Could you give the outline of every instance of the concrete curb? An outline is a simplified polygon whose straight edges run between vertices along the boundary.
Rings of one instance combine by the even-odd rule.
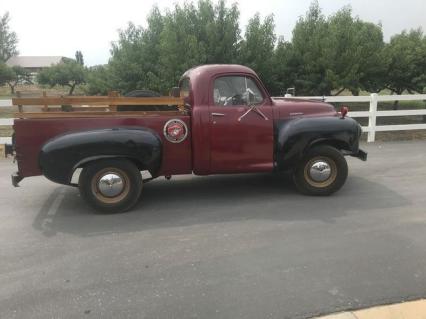
[[[313,319],[426,319],[426,299],[416,300],[418,301],[405,302],[396,304],[381,306],[374,307],[362,310],[345,312],[324,316],[312,318]]]

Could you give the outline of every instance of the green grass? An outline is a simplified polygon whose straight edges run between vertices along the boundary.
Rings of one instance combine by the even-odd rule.
[[[13,107],[0,107],[0,118],[13,118],[14,116],[14,112],[18,111]]]
[[[68,95],[68,88],[64,87],[54,86],[56,87],[51,88],[47,86],[33,85],[19,85],[15,88],[15,92],[22,92],[22,96],[41,96],[44,90],[48,95]],[[7,99],[17,96],[11,94],[9,86],[0,86],[0,99]],[[74,92],[74,95],[84,95],[83,86],[77,86]]]
[[[0,126],[0,137],[8,137],[12,136],[13,130],[12,126]]]
[[[14,108],[10,107],[0,107],[0,118],[13,118],[14,112],[15,112]],[[13,131],[13,130],[12,126],[0,126],[0,137],[9,137],[12,135]]]

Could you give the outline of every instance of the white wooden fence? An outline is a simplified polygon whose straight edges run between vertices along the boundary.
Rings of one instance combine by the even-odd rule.
[[[374,93],[368,96],[328,96],[322,97],[318,96],[310,97],[292,97],[290,98],[303,99],[314,99],[323,100],[330,103],[335,102],[343,103],[348,102],[369,102],[369,111],[349,111],[348,115],[354,118],[367,117],[368,119],[368,126],[363,126],[363,131],[368,133],[367,142],[375,142],[375,133],[383,131],[402,131],[411,130],[426,129],[426,124],[411,124],[389,125],[384,125],[376,126],[376,117],[395,116],[426,115],[426,109],[406,110],[400,110],[378,111],[377,106],[378,102],[385,101],[407,101],[426,100],[426,94],[410,95],[378,95]],[[0,119],[0,126],[13,125],[13,119]],[[0,137],[0,144],[11,144],[11,137]],[[11,100],[0,100],[0,107],[5,106],[11,106]],[[279,99],[285,99],[285,97],[276,97]]]
[[[330,96],[298,97],[286,96],[289,97],[299,99],[308,99],[323,100],[330,103],[337,102],[341,103],[358,102],[369,102],[369,111],[355,111],[353,112],[349,110],[348,116],[355,118],[366,117],[368,118],[368,126],[362,126],[363,131],[368,133],[367,142],[375,142],[375,133],[385,131],[402,131],[411,130],[426,129],[426,124],[411,124],[389,125],[384,125],[376,126],[376,117],[397,116],[426,115],[426,109],[406,110],[396,110],[378,111],[377,106],[378,102],[385,101],[407,101],[426,100],[426,94],[408,95],[379,95],[375,93],[368,96]],[[277,98],[281,99],[284,97],[279,97]]]
[[[13,105],[12,104],[12,102],[9,98],[9,100],[1,100],[0,98],[0,107],[9,106]]]
[[[0,118],[0,126],[8,126],[13,125],[13,119],[7,118]],[[0,137],[0,144],[11,144],[12,142],[12,141],[11,137]]]
[[[0,126],[8,126],[13,125],[13,119],[10,119],[0,118]],[[5,107],[10,106],[12,105],[12,101],[10,100],[0,100],[0,107]],[[0,144],[11,144],[11,137],[0,137]]]

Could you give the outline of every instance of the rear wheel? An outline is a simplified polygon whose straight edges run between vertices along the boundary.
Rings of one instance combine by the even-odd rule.
[[[317,146],[308,151],[302,160],[295,169],[293,175],[293,179],[297,188],[303,193],[309,195],[329,195],[340,189],[346,181],[348,173],[348,167],[345,159],[341,152],[333,147],[325,145]]]
[[[138,201],[142,188],[142,178],[139,169],[130,161],[122,159],[107,159],[90,163],[84,167],[79,179],[79,189],[82,196],[89,204],[97,210],[104,213],[115,213],[127,211],[133,207]]]

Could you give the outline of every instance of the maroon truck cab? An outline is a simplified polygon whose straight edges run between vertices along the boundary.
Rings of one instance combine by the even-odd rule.
[[[122,112],[113,117],[95,117],[16,119],[14,125],[15,134],[14,143],[19,171],[11,177],[15,187],[22,178],[42,174],[51,180],[61,184],[78,186],[84,198],[98,210],[112,212],[130,209],[138,200],[144,182],[157,177],[193,173],[198,175],[267,172],[292,170],[296,186],[304,193],[316,195],[328,195],[339,189],[345,182],[347,175],[347,165],[343,155],[355,156],[365,160],[367,155],[358,146],[361,128],[355,121],[336,112],[333,106],[322,102],[284,98],[271,98],[255,72],[247,67],[236,65],[203,65],[184,72],[179,84],[180,94],[185,100],[185,110],[173,112],[154,112],[130,116]],[[73,184],[73,177],[76,171],[81,171],[78,183]]]

